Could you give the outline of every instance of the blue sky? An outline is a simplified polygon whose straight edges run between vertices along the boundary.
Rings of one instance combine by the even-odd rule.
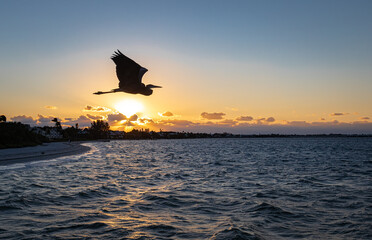
[[[3,1],[1,13],[2,51],[10,53],[16,46],[31,53],[39,53],[59,51],[63,53],[65,49],[81,48],[81,41],[93,44],[84,47],[94,47],[98,44],[118,44],[138,42],[165,46],[189,53],[220,57],[224,54],[231,58],[246,59],[246,57],[268,59],[272,61],[281,60],[295,65],[299,57],[303,61],[322,60],[326,62],[345,63],[342,57],[347,57],[358,65],[367,65],[371,60],[372,23],[371,19],[372,5],[371,1],[287,1],[232,1],[228,3],[224,1],[62,1]],[[309,59],[302,58],[305,53]]]

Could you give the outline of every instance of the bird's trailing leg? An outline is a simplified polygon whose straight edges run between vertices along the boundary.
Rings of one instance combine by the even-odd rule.
[[[114,93],[120,91],[120,89],[112,89],[114,90],[104,92],[102,91],[98,91],[92,94],[101,95],[101,94]]]

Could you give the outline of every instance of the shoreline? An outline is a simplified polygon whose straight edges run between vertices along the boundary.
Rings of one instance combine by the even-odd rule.
[[[66,156],[82,154],[90,150],[92,148],[85,146],[81,145],[82,142],[54,142],[50,143],[44,143],[44,144],[32,147],[31,147],[0,149],[0,166],[13,164],[30,162],[43,160],[47,160]]]

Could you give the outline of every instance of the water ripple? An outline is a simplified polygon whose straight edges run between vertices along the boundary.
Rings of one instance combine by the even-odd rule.
[[[215,239],[372,239],[372,138],[310,138],[276,139],[212,139],[115,141],[90,143],[91,151],[79,156],[72,156],[46,161],[0,167],[0,238],[7,239]]]

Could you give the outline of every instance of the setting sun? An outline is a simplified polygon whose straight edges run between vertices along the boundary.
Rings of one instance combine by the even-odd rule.
[[[127,99],[119,102],[115,105],[115,109],[119,112],[123,114],[127,117],[129,117],[139,112],[143,111],[144,107],[143,104],[135,100],[131,99]]]

